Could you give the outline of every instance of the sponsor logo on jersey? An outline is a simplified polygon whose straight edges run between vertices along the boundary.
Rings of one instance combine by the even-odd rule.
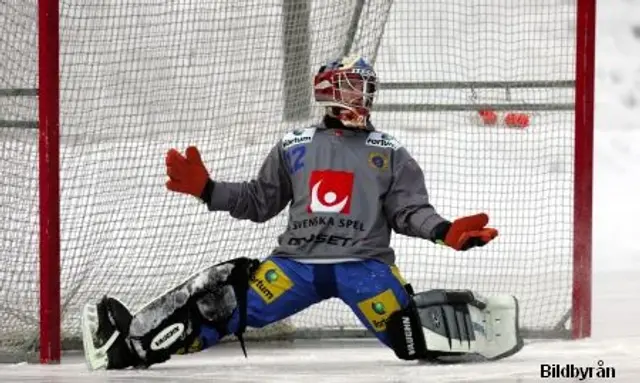
[[[309,178],[310,198],[311,202],[308,206],[308,211],[313,213],[317,212],[330,213],[349,214],[353,192],[354,174],[350,172],[343,171],[323,170],[313,170]]]
[[[315,227],[335,227],[349,229],[362,232],[366,231],[364,222],[362,221],[343,218],[335,218],[332,216],[316,216],[300,220],[293,220],[289,222],[288,227],[290,231]]]
[[[357,304],[360,310],[366,318],[375,332],[380,332],[386,330],[386,323],[390,315],[394,312],[400,310],[400,306],[395,295],[391,289],[388,289],[383,292],[371,298],[362,301]]]
[[[389,157],[386,155],[382,153],[377,152],[373,152],[369,154],[368,160],[369,166],[375,169],[381,170],[385,170],[388,169],[389,165]]]
[[[282,148],[287,149],[294,146],[302,144],[306,144],[311,142],[315,133],[316,128],[309,128],[305,129],[297,129],[293,131],[289,132],[283,137],[282,142]]]
[[[293,283],[289,278],[273,261],[269,260],[262,263],[252,277],[250,285],[255,292],[268,304],[274,301],[295,285]]]
[[[336,235],[318,234],[312,234],[307,237],[291,237],[287,242],[288,245],[293,246],[300,246],[309,243],[324,243],[330,245],[345,247],[351,247],[357,245],[360,240],[349,237],[340,236]]]
[[[178,340],[182,334],[184,330],[184,325],[181,323],[176,323],[169,326],[162,330],[159,334],[155,336],[151,342],[150,347],[153,351],[154,350],[166,349]]]
[[[368,136],[365,142],[366,145],[371,146],[386,148],[396,150],[403,146],[392,136],[385,133],[377,132],[371,132]]]

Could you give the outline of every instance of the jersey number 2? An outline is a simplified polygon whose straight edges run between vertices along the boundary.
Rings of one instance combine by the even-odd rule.
[[[304,167],[304,157],[306,153],[306,146],[297,146],[285,152],[285,160],[287,164],[290,174],[293,174],[300,170]]]

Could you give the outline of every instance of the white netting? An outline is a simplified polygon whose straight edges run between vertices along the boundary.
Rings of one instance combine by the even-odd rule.
[[[321,111],[310,103],[311,77],[321,62],[350,48],[374,59],[381,82],[549,81],[574,79],[575,4],[566,1],[450,0],[440,2],[369,0],[358,13],[359,1],[333,0],[291,1],[283,0],[215,1],[146,1],[65,0],[61,2],[61,226],[63,331],[66,337],[78,336],[78,311],[83,303],[110,292],[136,308],[184,277],[213,262],[240,256],[265,257],[285,224],[285,213],[266,224],[239,223],[223,213],[208,213],[203,206],[165,190],[164,155],[168,148],[197,144],[214,178],[231,181],[248,179],[255,174],[269,148],[286,130],[317,120]],[[553,330],[570,308],[572,258],[573,116],[572,111],[538,111],[532,118],[531,127],[523,131],[469,124],[469,111],[391,112],[374,113],[374,123],[403,142],[423,166],[434,203],[444,215],[452,217],[482,210],[488,212],[501,233],[500,240],[482,250],[461,254],[434,247],[430,242],[395,236],[393,244],[398,253],[399,267],[416,290],[438,287],[472,288],[483,293],[508,292],[521,297],[523,325],[532,330]],[[38,307],[38,218],[37,131],[17,122],[36,119],[35,97],[18,97],[0,94],[0,248],[0,340],[8,347],[24,347],[37,337]],[[37,77],[37,7],[35,1],[0,2],[0,89],[35,88]],[[346,329],[360,327],[355,317],[342,303],[332,301],[315,306],[291,319],[296,329]],[[470,89],[456,86],[448,89],[380,91],[377,104],[468,104]],[[515,91],[514,100],[557,104],[571,102],[572,89],[538,88]],[[502,97],[502,91],[489,93],[485,101]]]

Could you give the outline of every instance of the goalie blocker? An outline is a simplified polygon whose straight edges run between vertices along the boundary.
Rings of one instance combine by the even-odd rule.
[[[510,356],[521,350],[524,344],[519,331],[518,316],[518,300],[512,295],[498,295],[484,298],[468,290],[431,290],[413,295],[412,301],[405,309],[392,313],[387,322],[387,330],[393,350],[398,358],[406,360],[422,360],[449,363],[484,360],[496,360]]]

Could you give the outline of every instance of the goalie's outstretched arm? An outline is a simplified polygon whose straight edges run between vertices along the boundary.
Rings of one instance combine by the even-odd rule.
[[[498,234],[497,230],[485,226],[489,223],[487,214],[483,213],[459,218],[451,222],[440,216],[430,202],[425,184],[424,173],[418,164],[405,149],[401,148],[396,153],[394,164],[393,181],[389,192],[385,200],[385,210],[388,220],[396,232],[405,235],[427,239],[433,242],[443,244],[456,250],[465,250],[475,247],[484,245],[494,239]]]
[[[409,236],[434,240],[434,230],[440,225],[448,222],[445,218],[441,217],[430,202],[425,183],[424,175],[420,167],[404,148],[400,148],[394,155],[393,172],[393,181],[386,197],[384,205],[387,218],[395,232]]]
[[[201,199],[211,211],[228,211],[232,217],[239,219],[248,219],[255,222],[264,222],[278,214],[291,201],[292,195],[291,182],[282,157],[281,146],[275,145],[266,158],[256,178],[250,181],[238,182],[230,182],[218,181],[211,178],[202,161],[198,150],[194,147],[187,148],[185,157],[173,148],[168,152],[166,158],[167,174],[170,178],[166,185],[169,190],[192,195]]]

